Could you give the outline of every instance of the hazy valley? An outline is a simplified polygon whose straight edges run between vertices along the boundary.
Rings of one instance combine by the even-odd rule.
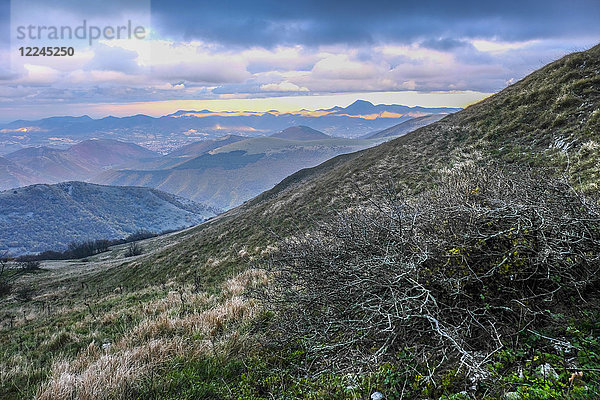
[[[379,134],[375,138],[355,139],[333,137],[306,126],[288,127],[269,136],[248,137],[231,135],[189,143],[165,155],[158,154],[135,144],[109,139],[89,139],[64,149],[49,147],[29,147],[4,155],[0,167],[0,189],[8,189],[36,183],[54,183],[77,180],[107,185],[151,187],[221,209],[234,207],[272,187],[284,178],[301,169],[315,166],[335,156],[373,146],[392,137],[401,135],[433,121],[430,117],[411,118]]]
[[[293,113],[268,112],[264,113],[250,112],[216,112],[208,110],[194,111],[182,111],[156,118],[144,115],[137,115],[129,117],[108,117],[100,119],[93,119],[87,116],[77,117],[55,117],[34,121],[16,121],[0,126],[0,156],[27,147],[46,146],[64,148],[88,139],[110,139],[134,143],[164,154],[174,150],[186,144],[203,139],[213,139],[229,134],[251,137],[260,136],[267,136],[292,126],[305,125],[335,137],[356,138],[368,133],[378,131],[407,120],[429,114],[447,114],[457,111],[457,108],[441,108],[409,107],[398,105],[374,105],[369,102],[359,100],[347,107],[335,107],[330,109],[311,111],[304,110]]]
[[[246,138],[237,138],[227,137],[218,141],[208,141],[189,145],[157,160],[157,166],[146,169],[115,169],[107,171],[91,179],[93,182],[112,185],[146,186],[155,188],[182,196],[217,208],[228,209],[234,207],[272,187],[286,177],[301,169],[315,166],[335,156],[356,151],[375,145],[377,141],[337,138],[333,138],[306,127],[294,127],[268,137]],[[209,147],[199,148],[206,143]]]

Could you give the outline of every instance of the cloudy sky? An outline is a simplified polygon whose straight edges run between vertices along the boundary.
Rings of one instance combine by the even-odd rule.
[[[161,115],[180,109],[251,110],[318,108],[349,104],[358,98],[380,103],[433,106],[463,106],[498,91],[543,65],[569,52],[583,50],[600,42],[600,0],[494,1],[406,1],[356,0],[334,1],[230,1],[68,0],[0,0],[0,121],[35,118],[52,115],[128,115],[138,113]],[[19,47],[61,46],[73,47],[75,55],[60,57],[21,57]],[[143,28],[143,39],[130,35],[126,29],[120,31],[121,39],[114,37],[116,31],[128,25]],[[85,20],[85,39],[67,38],[68,30],[82,26]],[[49,36],[53,27],[64,36],[58,38]],[[103,33],[94,39],[91,27]]]

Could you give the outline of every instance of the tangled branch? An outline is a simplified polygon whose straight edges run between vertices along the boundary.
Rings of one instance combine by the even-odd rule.
[[[408,351],[421,360],[458,361],[468,370],[477,371],[512,337],[526,329],[534,329],[548,322],[545,309],[575,306],[598,293],[600,222],[597,204],[576,193],[564,180],[548,179],[546,171],[539,172],[491,168],[486,170],[464,168],[445,173],[435,188],[425,193],[404,197],[395,193],[386,193],[366,206],[350,207],[315,229],[284,240],[270,262],[275,284],[260,295],[267,305],[279,312],[278,326],[285,339],[296,338],[302,340],[308,350],[326,363],[357,366],[357,362],[372,363],[391,358],[400,350]]]

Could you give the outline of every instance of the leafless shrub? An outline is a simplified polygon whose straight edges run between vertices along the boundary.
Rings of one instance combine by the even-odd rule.
[[[39,271],[41,267],[41,263],[40,261],[31,259],[29,260],[26,259],[18,262],[18,268],[23,272],[32,272]]]
[[[125,257],[130,257],[140,255],[143,253],[143,247],[137,242],[131,242],[128,246],[128,247],[125,253]]]
[[[11,285],[8,276],[8,269],[7,271],[8,263],[8,252],[4,251],[5,252],[0,252],[0,296],[2,296],[10,293],[11,289]]]
[[[13,282],[20,276],[26,273],[31,273],[39,271],[41,268],[41,262],[36,260],[30,259],[24,257],[19,260],[9,259],[7,250],[3,252],[0,252],[0,296],[9,294],[13,287]],[[22,301],[29,301],[33,292],[32,288],[20,288],[17,293],[17,298]]]
[[[489,168],[465,167],[444,172],[433,190],[406,198],[391,192],[366,206],[350,208],[312,231],[282,241],[270,264],[275,283],[258,296],[281,316],[276,323],[283,340],[298,339],[324,364],[341,366],[375,362],[391,358],[399,350],[410,351],[417,360],[440,365],[446,361],[457,362],[471,371],[480,370],[493,354],[522,330],[535,328],[549,322],[546,309],[575,306],[598,293],[600,218],[596,203],[586,200],[563,181],[550,178],[546,171],[538,172]]]

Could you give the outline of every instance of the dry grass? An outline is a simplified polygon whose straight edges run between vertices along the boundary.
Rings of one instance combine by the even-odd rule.
[[[33,362],[21,354],[17,353],[11,355],[3,354],[1,358],[3,361],[0,365],[0,383],[4,385],[11,381],[15,377],[26,374],[29,374],[37,370]]]
[[[224,284],[224,288],[225,292],[234,295],[241,295],[247,288],[251,288],[267,283],[267,276],[264,270],[253,269],[249,269],[239,274],[235,277],[227,280]],[[272,249],[274,247],[268,246],[268,248]]]
[[[128,398],[135,393],[135,385],[138,380],[166,360],[176,354],[183,354],[185,345],[181,339],[175,338],[169,340],[163,339],[150,340],[143,345],[112,353],[98,355],[96,351],[87,352],[83,357],[91,356],[96,358],[86,364],[84,359],[75,362],[63,361],[56,362],[53,367],[52,377],[48,383],[42,387],[38,395],[39,399],[49,400],[78,398],[82,400],[95,399]],[[84,364],[84,368],[78,368]]]
[[[144,304],[139,310],[146,316],[119,341],[104,349],[94,341],[73,360],[58,360],[54,363],[50,379],[38,391],[37,398],[41,400],[127,398],[134,396],[141,381],[178,356],[192,357],[204,354],[228,354],[243,351],[246,339],[236,328],[255,317],[259,310],[257,303],[242,297],[245,289],[267,282],[265,271],[247,270],[223,283],[221,297],[210,296],[205,293],[193,293],[189,291],[171,292],[162,299]],[[102,321],[112,321],[119,317],[114,312],[102,316]],[[59,341],[61,334],[49,340]]]

